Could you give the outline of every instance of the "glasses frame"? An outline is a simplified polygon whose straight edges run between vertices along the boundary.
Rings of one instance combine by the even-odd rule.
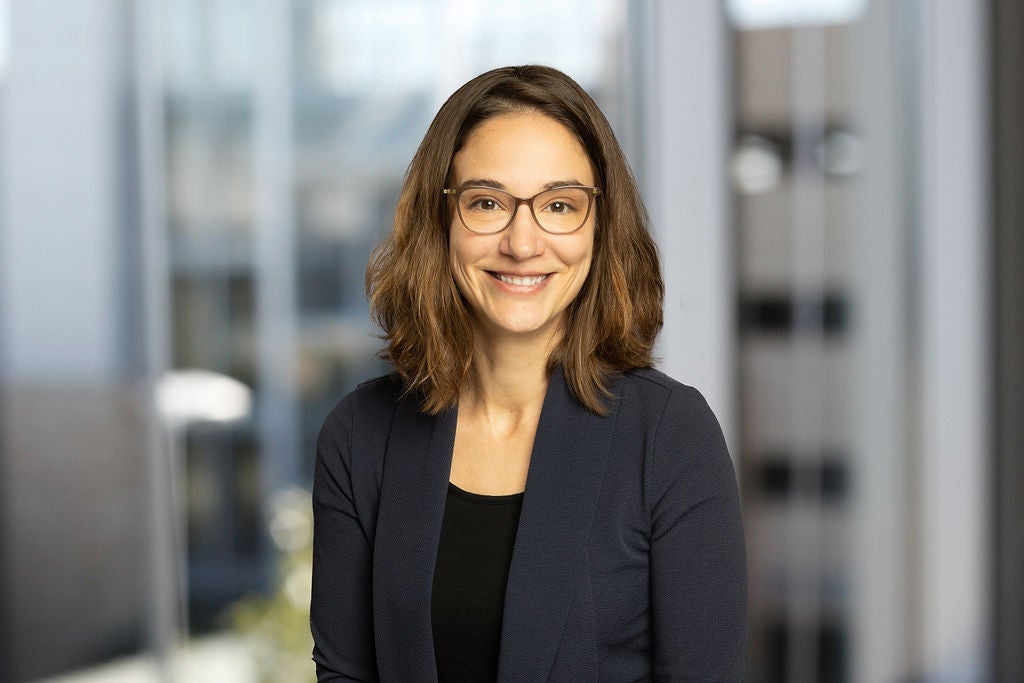
[[[548,234],[557,235],[567,235],[575,233],[585,225],[589,219],[595,203],[594,199],[601,194],[601,189],[595,186],[577,185],[562,185],[546,189],[528,198],[521,198],[499,188],[483,185],[466,185],[456,188],[443,188],[443,194],[455,200],[456,210],[461,223],[466,230],[476,235],[491,235],[500,233],[507,229],[515,219],[520,206],[527,205],[534,221],[541,230]],[[537,216],[534,201],[541,195],[564,189],[578,189],[588,191],[588,204],[586,213],[579,226],[573,230],[566,232],[554,232],[544,228]],[[502,227],[496,230],[483,232],[471,229],[462,214],[460,199],[463,192],[469,190],[485,190],[499,192],[510,197],[515,201],[515,205],[510,213],[508,222]]]

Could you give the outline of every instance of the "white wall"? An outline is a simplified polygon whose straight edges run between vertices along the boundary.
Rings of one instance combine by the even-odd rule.
[[[0,321],[4,342],[0,352],[0,377],[11,383],[97,383],[110,378],[117,370],[119,300],[116,262],[118,258],[117,171],[117,86],[115,14],[112,2],[61,2],[57,0],[11,0],[10,5],[10,58],[0,106]]]
[[[730,93],[729,40],[721,3],[711,0],[650,0],[633,6],[635,53],[641,59],[634,76],[644,81],[637,88],[639,103],[635,114],[639,151],[636,171],[642,187],[660,250],[666,285],[665,323],[656,352],[661,359],[659,368],[680,381],[696,386],[706,397],[722,426],[735,458],[737,451],[737,423],[735,405],[735,281],[727,165],[731,148],[732,120]]]
[[[987,680],[990,607],[989,489],[991,458],[989,426],[988,309],[987,122],[986,10],[982,3],[870,3],[854,61],[858,66],[859,114],[868,156],[858,211],[854,341],[855,535],[852,544],[854,604],[853,680],[867,682],[904,679],[965,683]]]

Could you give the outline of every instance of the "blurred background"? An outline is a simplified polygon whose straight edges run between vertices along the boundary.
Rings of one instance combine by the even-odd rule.
[[[122,681],[311,681],[308,626],[310,489],[315,435],[327,411],[359,381],[383,372],[361,284],[368,252],[387,229],[406,165],[437,108],[459,84],[495,65],[548,63],[573,75],[601,104],[628,154],[652,215],[667,279],[666,325],[659,347],[663,370],[703,390],[723,424],[741,480],[750,561],[749,682],[1024,681],[1024,241],[1024,4],[1011,0],[522,0],[0,0],[0,672],[0,682],[118,683]]]

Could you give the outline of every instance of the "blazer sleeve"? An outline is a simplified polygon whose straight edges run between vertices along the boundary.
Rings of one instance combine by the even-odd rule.
[[[651,519],[651,541],[650,556],[654,680],[689,681],[705,683],[742,681],[744,670],[746,622],[746,557],[736,480],[734,470],[718,423],[703,397],[695,389],[677,384],[672,391],[656,430],[648,491]]]
[[[354,395],[349,395],[328,416],[318,437],[313,489],[314,536],[310,624],[314,643],[313,658],[319,683],[342,681],[374,681],[378,679],[374,647],[371,590],[373,528],[359,515],[361,506],[353,474],[353,447]]]

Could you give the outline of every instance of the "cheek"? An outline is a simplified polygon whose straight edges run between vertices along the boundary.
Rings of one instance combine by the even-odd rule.
[[[591,276],[594,264],[594,260],[593,241],[581,245],[579,249],[574,251],[572,255],[566,253],[566,258],[571,258],[577,272],[573,284],[574,291],[573,298],[578,297],[586,285]]]
[[[576,265],[580,272],[581,279],[585,279],[588,275],[593,263],[594,253],[594,240],[592,235],[590,239],[584,240],[570,253],[566,253],[566,258],[572,263]]]
[[[479,236],[470,234],[459,226],[453,225],[449,235],[449,258],[454,268],[461,268],[464,272],[496,249],[495,236]]]
[[[473,255],[469,245],[463,240],[459,239],[456,232],[453,229],[449,239],[449,260],[450,268],[456,284],[461,292],[466,295],[466,278],[468,266],[473,262]]]

